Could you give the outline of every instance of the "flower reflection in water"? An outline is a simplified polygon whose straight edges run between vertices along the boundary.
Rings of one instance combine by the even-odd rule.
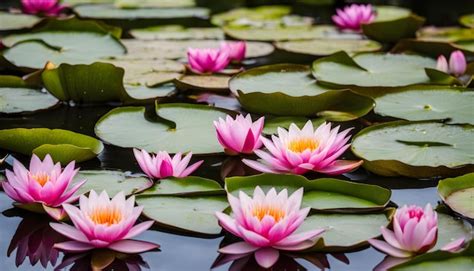
[[[103,270],[126,271],[139,271],[145,269],[150,269],[148,263],[144,261],[140,254],[126,254],[104,249],[106,250],[95,250],[87,253],[75,254],[66,254],[60,264],[54,269],[57,270],[83,271],[92,270]]]

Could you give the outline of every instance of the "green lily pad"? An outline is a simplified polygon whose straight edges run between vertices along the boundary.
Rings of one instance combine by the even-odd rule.
[[[111,198],[112,197],[122,191],[127,195],[133,194],[139,191],[145,190],[153,185],[153,181],[145,177],[128,174],[121,171],[103,170],[81,170],[74,178],[73,182],[78,182],[86,179],[86,183],[75,193],[80,194],[88,193],[91,189],[99,193],[105,190]]]
[[[421,29],[417,32],[417,39],[422,40],[433,41],[450,42],[454,42],[464,40],[470,40],[474,39],[474,29],[463,28],[459,27],[435,27],[429,26],[431,27],[425,27]]]
[[[389,208],[384,211],[376,213],[342,214],[334,214],[336,213],[326,214],[320,213],[311,215],[307,217],[301,226],[297,229],[296,233],[321,228],[327,229],[322,235],[320,240],[311,251],[334,252],[350,251],[368,245],[367,240],[376,237],[380,235],[380,227],[388,225],[395,209]]]
[[[149,60],[150,58],[155,59],[175,59],[186,58],[188,48],[219,48],[221,41],[213,40],[178,40],[174,41],[158,40],[151,41],[135,40],[122,40],[127,49],[127,55],[120,58],[124,59],[145,59]],[[265,56],[273,53],[274,47],[270,44],[259,42],[248,42],[246,49],[246,58],[252,58]]]
[[[445,246],[450,243],[463,237],[467,243],[472,239],[472,226],[464,223],[462,219],[457,219],[449,215],[439,212],[438,213],[438,236],[436,245],[429,251],[441,250]]]
[[[425,271],[423,270],[438,271],[452,270],[461,271],[471,271],[472,269],[474,253],[474,242],[471,242],[468,247],[464,250],[458,253],[453,253],[445,251],[436,251],[420,255],[390,269],[394,271]]]
[[[75,18],[66,20],[49,21],[44,27],[40,28],[35,32],[12,35],[7,37],[2,41],[6,45],[12,47],[4,51],[3,56],[6,60],[18,67],[34,69],[39,69],[44,67],[47,62],[51,62],[56,65],[64,63],[75,64],[89,64],[101,58],[112,57],[121,55],[125,53],[125,49],[116,37],[121,32],[113,28],[89,21],[81,21]]]
[[[276,25],[278,26],[266,27],[244,27],[226,26],[222,28],[227,35],[233,37],[234,39],[264,41],[283,41],[287,40],[294,41],[319,39],[317,40],[334,39],[334,44],[339,43],[335,39],[356,40],[363,38],[360,34],[347,32],[340,32],[335,26],[325,25],[321,25],[313,26],[309,25],[297,26],[284,26]]]
[[[462,16],[459,18],[459,22],[463,25],[467,27],[474,28],[474,14],[469,14]]]
[[[23,29],[32,27],[42,19],[38,17],[33,15],[19,14],[14,14],[6,12],[0,12],[0,31],[5,31]]]
[[[159,116],[152,119],[144,117],[145,107],[124,107],[113,109],[98,121],[95,128],[96,135],[103,140],[114,145],[127,148],[135,148],[144,149],[150,152],[166,151],[170,153],[185,152],[191,151],[195,154],[202,154],[219,153],[223,151],[215,136],[215,129],[212,122],[233,112],[204,105],[180,104],[158,104],[155,113]]]
[[[312,71],[319,83],[335,87],[348,87],[359,92],[369,91],[380,92],[379,88],[386,87],[397,87],[415,84],[429,83],[430,79],[426,74],[424,68],[436,68],[436,61],[433,59],[416,55],[390,54],[377,54],[371,53],[359,54],[351,58],[346,52],[339,52],[329,56],[321,58],[313,62]]]
[[[29,87],[21,78],[13,76],[0,76],[0,113],[28,113],[47,109],[55,106],[58,102],[58,100],[48,93]]]
[[[259,6],[261,7],[249,8],[239,8],[213,15],[211,19],[211,23],[215,25],[221,26],[229,24],[238,20],[259,21],[279,19],[291,13],[291,7],[287,6]]]
[[[137,39],[142,40],[190,40],[188,39],[199,40],[214,39],[221,40],[225,38],[225,34],[220,28],[212,27],[207,27],[186,28],[180,25],[166,25],[162,26],[157,26],[139,29],[134,29],[130,31],[130,34]]]
[[[178,89],[183,90],[199,90],[206,91],[219,92],[228,91],[229,87],[229,81],[231,77],[226,75],[185,75],[175,80],[175,84]]]
[[[332,212],[346,212],[350,213],[377,210],[383,209],[388,204],[391,194],[390,190],[378,186],[351,182],[329,178],[325,178],[309,180],[304,177],[299,175],[281,174],[263,174],[252,176],[226,178],[225,183],[226,190],[237,197],[240,190],[251,196],[256,186],[260,186],[265,192],[274,187],[277,191],[288,189],[289,195],[303,186],[304,192],[302,206],[306,207],[310,207],[315,210],[322,210]]]
[[[58,129],[36,128],[29,129],[21,128],[9,129],[0,130],[0,148],[26,155],[30,155],[35,154],[41,158],[45,158],[46,154],[50,154],[54,161],[65,164],[73,160],[80,162],[95,158],[103,149],[103,144],[98,140],[92,137],[66,130]]]
[[[363,24],[362,27],[363,33],[371,39],[383,42],[395,42],[404,38],[414,37],[416,32],[425,22],[425,18],[415,15],[409,10],[400,7],[390,6],[377,6],[375,8],[377,15],[374,21],[368,24]]]
[[[167,8],[174,7],[172,8],[183,7],[191,7],[196,5],[195,0],[115,0],[114,5],[115,7],[125,9],[148,8]]]
[[[347,39],[316,39],[312,40],[294,41],[281,42],[277,42],[275,45],[278,49],[283,50],[290,52],[304,54],[319,56],[324,56],[329,55],[335,53],[339,51],[344,51],[348,53],[371,52],[380,50],[382,46],[377,42],[369,40]]]
[[[72,6],[84,4],[109,4],[114,3],[115,0],[63,0],[62,2],[67,5]]]
[[[171,82],[165,82],[161,84],[156,86],[150,87],[143,85],[125,85],[125,89],[130,97],[136,100],[151,100],[163,97],[166,97],[173,94],[176,90],[175,85]]]
[[[397,43],[392,49],[392,53],[415,52],[421,54],[430,56],[435,58],[442,54],[445,55],[449,55],[452,51],[456,50],[460,50],[467,56],[474,56],[474,40],[463,40],[455,42],[440,41],[432,40],[404,39]]]
[[[304,117],[270,117],[272,118],[267,118],[266,117],[264,126],[263,133],[268,135],[275,134],[276,134],[279,127],[283,128],[288,130],[290,125],[293,123],[297,125],[297,127],[302,128],[306,123],[309,119]],[[315,119],[311,119],[311,121],[314,127],[317,127],[326,121],[322,118],[317,118]]]
[[[208,195],[223,194],[224,191],[220,184],[213,180],[195,176],[189,176],[182,178],[176,178],[172,177],[170,178],[162,179],[157,183],[148,189],[139,194],[142,196],[150,196],[154,195],[171,196],[169,195],[178,196],[187,196]]]
[[[140,19],[165,19],[188,18],[196,17],[197,18],[206,18],[209,14],[209,10],[206,8],[197,7],[177,8],[138,8],[124,9],[118,8],[113,5],[103,4],[97,4],[93,5],[79,5],[74,8],[75,12],[82,18],[101,19],[125,19],[129,20]]]
[[[447,205],[456,212],[464,216],[469,218],[474,219],[474,206],[473,202],[474,194],[474,173],[470,173],[465,175],[454,178],[450,178],[442,180],[438,183],[438,192],[440,196]]]
[[[471,90],[429,86],[430,87],[417,87],[404,89],[398,92],[389,93],[375,98],[376,104],[374,112],[380,115],[415,121],[418,120],[443,120],[448,119],[449,123],[456,124],[474,124],[474,112],[472,109],[474,102],[474,91]]]
[[[217,218],[215,216],[215,212],[222,211],[228,207],[227,199],[223,196],[176,197],[170,196],[138,196],[136,199],[138,205],[144,206],[143,214],[147,217],[156,221],[158,225],[175,230],[196,234],[211,235],[217,235],[221,232],[221,228],[218,224]]]
[[[243,108],[251,112],[262,114],[271,114],[281,116],[316,116],[323,117],[329,120],[340,121],[352,120],[364,115],[371,111],[374,103],[372,99],[352,92],[348,90],[330,90],[317,84],[315,79],[311,77],[310,70],[307,66],[294,64],[276,64],[249,69],[235,76],[230,80],[229,85],[230,90],[237,96]]]
[[[472,171],[474,162],[474,126],[468,125],[448,125],[443,123],[426,121],[413,122],[405,121],[396,121],[372,126],[364,129],[354,136],[351,147],[354,154],[365,161],[363,166],[374,173],[385,176],[395,176],[400,175],[418,178],[457,175]]]

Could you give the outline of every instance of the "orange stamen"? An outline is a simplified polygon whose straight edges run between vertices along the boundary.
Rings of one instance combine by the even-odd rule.
[[[122,219],[122,213],[118,210],[116,208],[98,207],[94,209],[94,210],[89,216],[92,221],[96,224],[100,224],[108,226],[119,223]]]
[[[290,141],[288,145],[288,149],[296,153],[301,153],[306,150],[308,150],[312,151],[316,150],[319,145],[319,142],[311,138],[301,138]]]
[[[41,172],[34,175],[30,175],[32,179],[33,179],[39,184],[43,187],[48,181],[49,183],[50,177],[47,173]]]
[[[255,206],[252,211],[252,215],[260,220],[261,220],[265,217],[264,216],[268,215],[274,218],[275,222],[277,222],[284,218],[286,214],[284,210],[275,206]]]

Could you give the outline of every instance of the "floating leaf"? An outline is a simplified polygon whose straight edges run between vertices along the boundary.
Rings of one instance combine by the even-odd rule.
[[[392,54],[375,54],[373,53],[359,54],[351,58],[346,52],[339,52],[332,55],[314,61],[312,68],[313,75],[317,78],[319,83],[335,87],[348,87],[359,92],[372,92],[380,94],[380,88],[385,87],[398,87],[407,85],[428,83],[430,81],[423,68],[436,68],[436,61],[433,59],[416,55]]]
[[[144,206],[143,214],[147,217],[156,221],[160,225],[172,229],[196,234],[213,235],[217,235],[221,232],[221,228],[218,224],[217,218],[215,216],[215,212],[222,211],[228,207],[227,199],[223,196],[205,196],[193,197],[159,196],[139,196],[136,199],[138,205]]]
[[[36,16],[24,14],[14,14],[6,12],[0,12],[0,31],[7,31],[12,30],[23,29],[32,27],[42,19]]]
[[[74,8],[75,12],[82,18],[101,19],[125,19],[129,20],[138,19],[165,19],[188,18],[206,18],[209,14],[209,10],[206,8],[197,7],[177,8],[138,8],[124,9],[118,8],[113,5],[101,4],[97,4],[93,5],[79,5]]]
[[[220,26],[230,24],[240,20],[249,21],[260,21],[280,19],[285,16],[291,14],[291,7],[287,6],[278,6],[263,6],[252,8],[239,8],[213,15],[211,19],[211,23],[215,24]]]
[[[454,178],[450,178],[442,180],[438,183],[438,192],[445,203],[452,209],[456,212],[464,216],[474,219],[474,206],[473,202],[474,192],[474,173],[470,173],[465,175]]]
[[[28,86],[21,78],[13,76],[0,76],[0,113],[26,113],[47,109],[57,105],[58,100],[49,94]]]
[[[213,121],[232,112],[223,109],[210,107],[205,105],[179,104],[159,104],[156,109],[157,119],[148,119],[144,117],[145,107],[124,107],[113,109],[99,120],[96,125],[95,130],[97,136],[108,143],[122,147],[145,149],[150,152],[166,151],[172,153],[191,151],[196,154],[220,153],[224,151],[214,136],[215,132]]]
[[[320,210],[336,212],[346,212],[350,213],[357,212],[382,209],[386,206],[390,199],[391,194],[390,190],[378,186],[365,184],[356,183],[330,178],[325,178],[309,180],[304,177],[299,175],[281,174],[263,174],[252,176],[226,178],[225,182],[227,191],[237,196],[240,190],[251,196],[257,185],[265,191],[275,188],[278,192],[284,189],[288,189],[288,193],[292,193],[303,186],[304,192],[302,205],[316,210]]]
[[[313,40],[293,41],[281,42],[277,42],[275,45],[278,49],[296,53],[312,55],[319,56],[324,56],[329,55],[335,53],[339,51],[344,51],[348,53],[371,52],[380,50],[382,46],[377,42],[369,40],[347,39],[315,39]]]
[[[229,87],[232,92],[237,95],[242,107],[251,112],[262,114],[270,114],[282,116],[324,116],[327,120],[342,121],[355,119],[370,112],[373,106],[373,100],[367,97],[359,95],[348,90],[330,90],[316,84],[316,80],[310,75],[310,70],[307,66],[294,64],[277,64],[253,68],[243,72],[233,77],[229,83]]]
[[[438,176],[459,175],[473,170],[474,158],[472,154],[474,150],[474,126],[468,125],[449,125],[436,122],[422,121],[418,122],[396,121],[372,126],[364,129],[354,136],[351,148],[355,155],[365,160],[363,166],[374,173],[385,176],[395,176],[400,175],[418,178],[424,178]]]
[[[175,84],[179,90],[193,90],[212,91],[223,92],[228,91],[229,87],[228,88],[230,76],[224,75],[186,75],[176,79]]]
[[[211,40],[182,40],[172,41],[158,40],[154,41],[132,40],[122,40],[127,49],[128,54],[122,58],[129,59],[163,59],[161,58],[170,59],[186,58],[187,48],[219,48],[221,41]],[[274,47],[270,44],[259,42],[247,42],[246,58],[252,58],[264,56],[271,54],[274,50]]]
[[[422,40],[433,41],[450,42],[454,42],[462,40],[469,40],[474,39],[474,29],[470,29],[458,27],[435,27],[431,26],[429,27],[425,27],[421,29],[417,32],[417,39]]]
[[[471,110],[474,103],[474,91],[468,89],[428,86],[430,87],[411,87],[403,89],[397,92],[389,93],[375,98],[376,104],[374,112],[381,115],[394,117],[413,121],[420,120],[448,120],[449,123],[456,124],[464,124],[468,123],[474,125],[474,111]]]
[[[98,140],[92,137],[66,130],[58,129],[36,128],[29,129],[21,128],[9,129],[0,130],[0,148],[20,153],[26,155],[30,155],[35,154],[41,158],[45,158],[46,154],[50,154],[54,161],[65,164],[73,160],[79,163],[93,158],[103,151],[103,144]]]
[[[172,178],[160,179],[155,185],[144,191],[140,194],[141,196],[162,195],[192,196],[203,195],[223,194],[224,191],[220,184],[213,180],[200,177],[192,176],[182,178],[178,178],[170,177]]]
[[[463,16],[462,15],[459,19],[459,22],[463,25],[467,27],[474,28],[474,14],[467,14]]]
[[[195,0],[115,0],[114,5],[118,8],[126,9],[147,8],[167,8],[174,7],[172,8],[183,7],[191,7],[196,5]]]
[[[266,118],[265,121],[263,132],[265,134],[271,135],[272,134],[276,134],[279,127],[283,128],[288,130],[291,124],[293,123],[297,125],[300,129],[304,126],[309,119],[304,117],[274,117],[270,118]],[[315,119],[311,119],[311,121],[314,127],[318,127],[320,125],[324,122],[325,122],[325,119],[321,118],[317,118]]]
[[[130,31],[131,35],[140,40],[190,40],[188,39],[197,40],[216,39],[221,40],[225,38],[224,32],[219,28],[212,27],[192,28],[186,28],[180,25],[165,25],[163,26],[157,26],[140,29],[134,29]]]
[[[410,10],[399,7],[391,6],[376,6],[376,11],[377,15],[374,21],[368,24],[362,24],[363,33],[371,39],[383,42],[395,42],[404,38],[414,37],[415,33],[424,23],[425,19],[410,12]]]
[[[91,189],[99,193],[103,191],[107,191],[108,195],[112,197],[122,191],[127,195],[130,195],[139,191],[145,190],[153,185],[153,181],[145,177],[128,174],[121,171],[103,170],[81,170],[74,178],[74,182],[78,182],[86,179],[86,183],[80,188],[76,194],[81,194],[88,193]]]
[[[409,39],[405,39],[398,42],[392,49],[392,53],[411,52],[416,52],[420,54],[427,55],[433,57],[437,57],[442,54],[449,56],[450,53],[455,50],[460,50],[467,56],[474,56],[474,39],[472,40],[453,42],[427,40]]]

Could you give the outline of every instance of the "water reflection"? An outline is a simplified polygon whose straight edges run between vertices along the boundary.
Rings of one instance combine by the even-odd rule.
[[[87,253],[75,254],[67,254],[64,256],[62,262],[53,270],[64,270],[66,269],[72,271],[102,270],[127,271],[127,270],[134,271],[139,271],[144,270],[141,268],[150,269],[150,267],[147,262],[143,260],[142,256],[134,254],[132,255],[120,253],[109,250],[95,250]]]

